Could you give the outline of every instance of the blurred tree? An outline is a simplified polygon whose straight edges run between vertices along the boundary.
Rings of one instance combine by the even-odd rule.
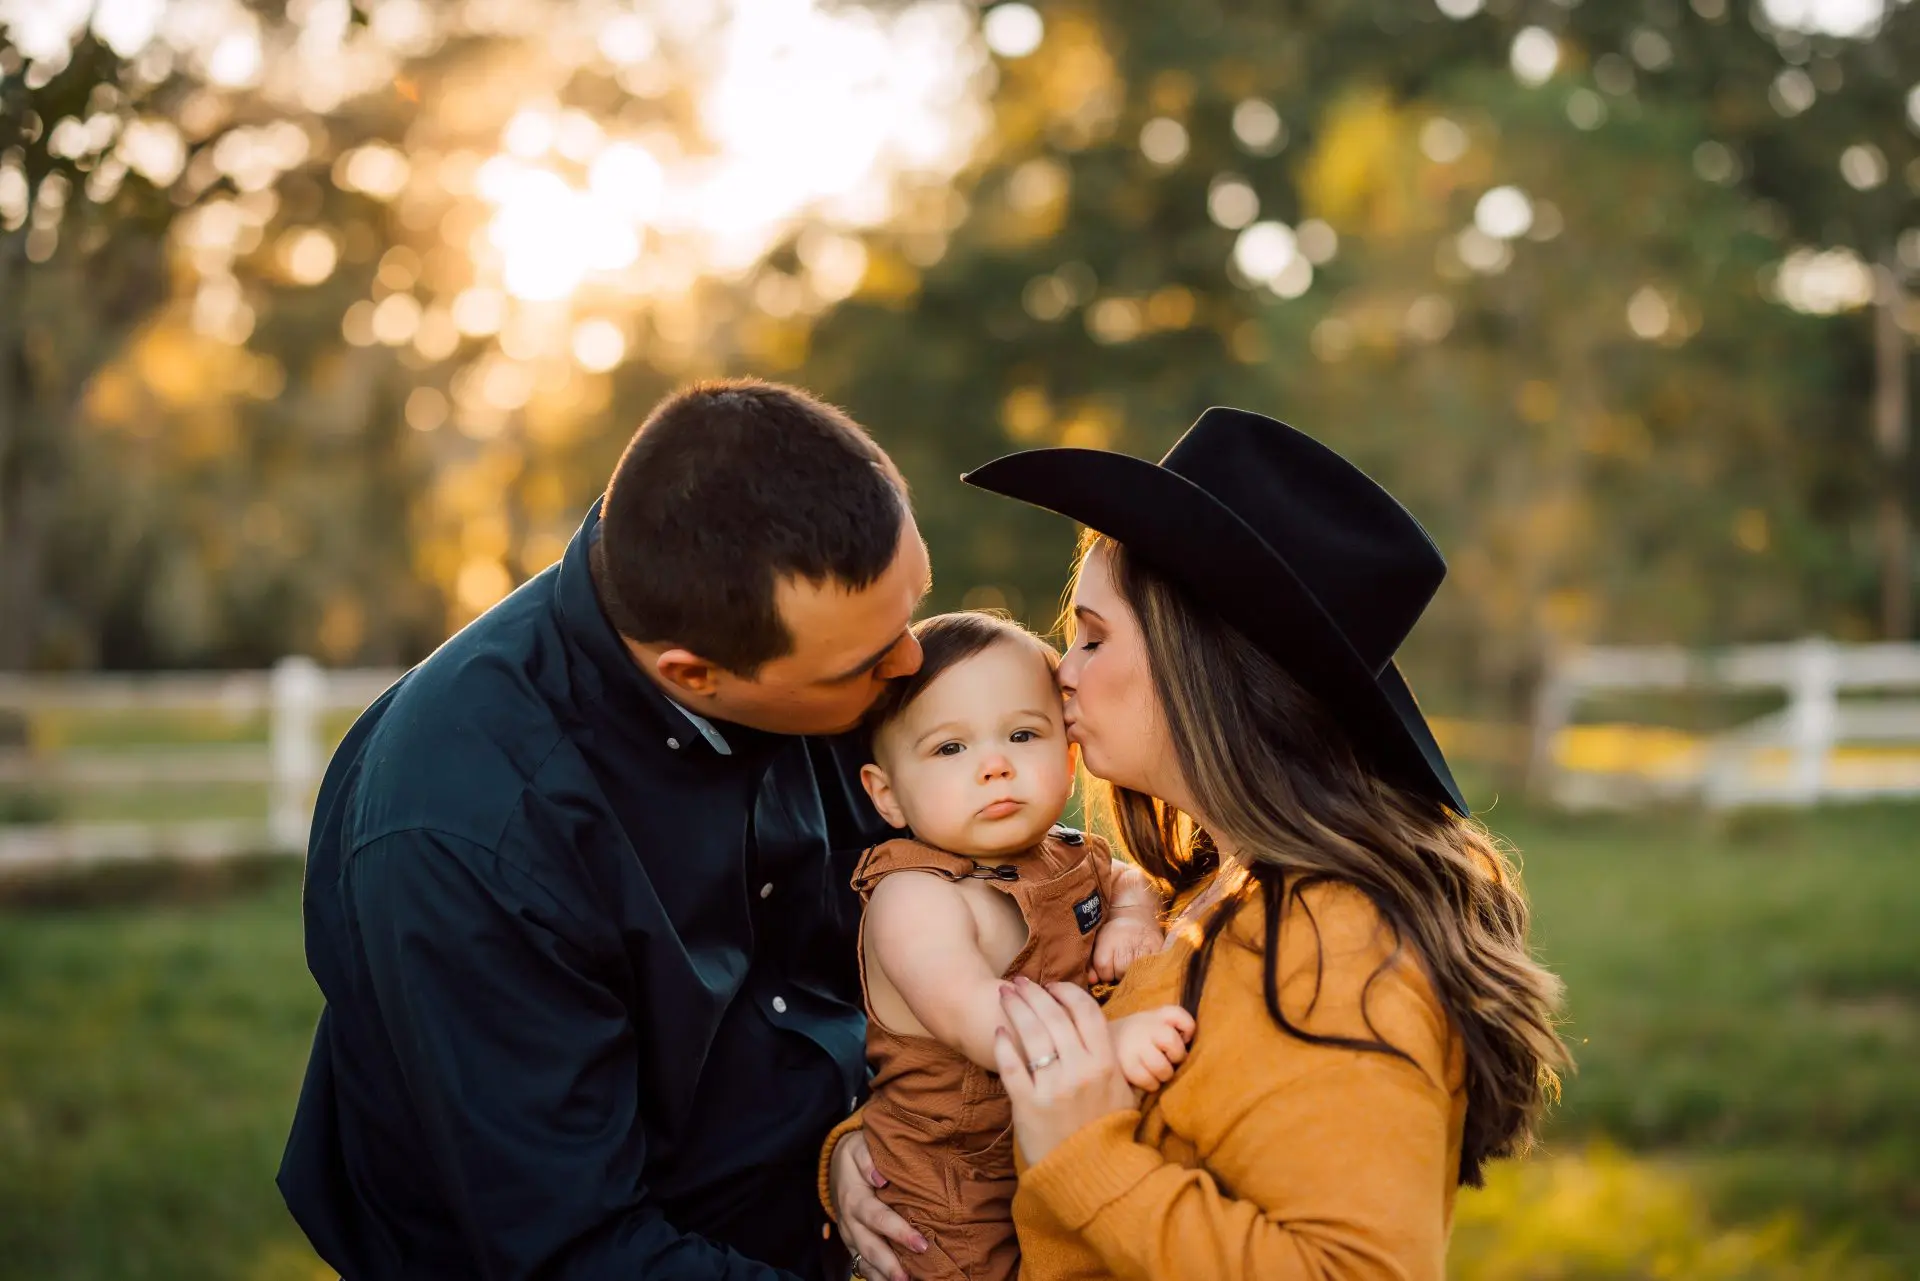
[[[1801,31],[1826,9],[1778,0],[1657,0],[1631,7],[1490,0],[1134,6],[1100,3],[809,7],[744,41],[728,4],[432,6],[318,0],[211,32],[86,32],[70,43],[0,31],[0,289],[0,350],[11,354],[0,387],[0,662],[253,663],[297,647],[342,662],[410,659],[554,556],[640,413],[676,379],[737,368],[813,383],[872,425],[909,471],[938,564],[938,604],[1000,604],[1048,621],[1068,546],[1061,523],[961,488],[956,473],[1008,448],[1061,441],[1157,454],[1207,403],[1239,402],[1287,417],[1359,458],[1434,527],[1457,569],[1410,659],[1441,700],[1512,710],[1551,645],[1586,638],[1716,640],[1873,628],[1875,500],[1904,502],[1911,472],[1873,451],[1867,428],[1869,265],[1920,266],[1911,74],[1920,61],[1920,13],[1887,5],[1874,33]]]
[[[1044,38],[1002,48],[994,143],[969,192],[973,212],[936,262],[903,243],[875,248],[877,288],[822,321],[803,376],[849,402],[908,462],[936,549],[942,603],[1005,601],[1047,622],[1068,546],[1061,524],[949,485],[948,477],[1000,451],[1038,443],[1092,444],[1156,455],[1207,404],[1230,400],[1285,417],[1359,459],[1433,527],[1456,569],[1409,659],[1441,702],[1513,715],[1552,645],[1580,639],[1732,641],[1818,630],[1870,634],[1874,576],[1857,543],[1879,473],[1864,430],[1863,329],[1857,308],[1865,256],[1914,211],[1915,147],[1900,105],[1920,47],[1920,14],[1892,8],[1875,38],[1801,35],[1771,24],[1758,4],[1735,23],[1724,6],[1452,4],[1429,4],[1044,6]],[[1782,96],[1781,77],[1805,62],[1827,87],[1816,110]]]

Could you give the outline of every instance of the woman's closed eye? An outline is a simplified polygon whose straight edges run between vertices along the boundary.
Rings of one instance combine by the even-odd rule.
[[[1091,652],[1097,649],[1101,643],[1098,639],[1087,639],[1080,642],[1080,648],[1085,651]]]

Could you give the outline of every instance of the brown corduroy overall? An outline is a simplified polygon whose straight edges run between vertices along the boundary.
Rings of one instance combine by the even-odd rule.
[[[869,994],[867,1050],[873,1096],[863,1111],[864,1129],[875,1165],[888,1181],[886,1202],[926,1236],[931,1248],[911,1260],[914,1281],[1013,1281],[1019,1270],[1019,1252],[1010,1209],[1016,1182],[1010,1104],[998,1076],[930,1037],[895,1033],[875,1019]],[[979,877],[1014,900],[1026,924],[1029,938],[1001,977],[1084,984],[1097,928],[1106,918],[1111,895],[1111,854],[1102,839],[1057,827],[1035,850],[1006,865],[1018,869],[1017,879],[995,874],[997,866],[900,838],[869,849],[857,870],[852,885],[865,902],[881,878],[914,869],[956,881]],[[860,978],[867,989],[863,934]]]

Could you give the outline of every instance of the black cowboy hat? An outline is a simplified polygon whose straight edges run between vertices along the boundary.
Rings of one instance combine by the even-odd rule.
[[[1233,623],[1332,710],[1361,753],[1387,779],[1464,815],[1469,809],[1393,656],[1445,577],[1445,560],[1417,520],[1377,483],[1331,449],[1281,422],[1245,410],[1209,408],[1157,464],[1110,451],[1067,447],[1030,450],[999,458],[962,476],[966,483],[1065,515],[1117,541]]]

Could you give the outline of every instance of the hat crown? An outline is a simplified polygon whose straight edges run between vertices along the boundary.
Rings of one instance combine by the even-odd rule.
[[[1436,592],[1447,571],[1443,557],[1418,521],[1392,496],[1357,467],[1311,437],[1276,420],[1244,410],[1218,407],[1207,410],[1162,459],[1161,465],[1204,490],[1248,525],[1292,570],[1344,634],[1358,655],[1376,674],[1386,666]]]

